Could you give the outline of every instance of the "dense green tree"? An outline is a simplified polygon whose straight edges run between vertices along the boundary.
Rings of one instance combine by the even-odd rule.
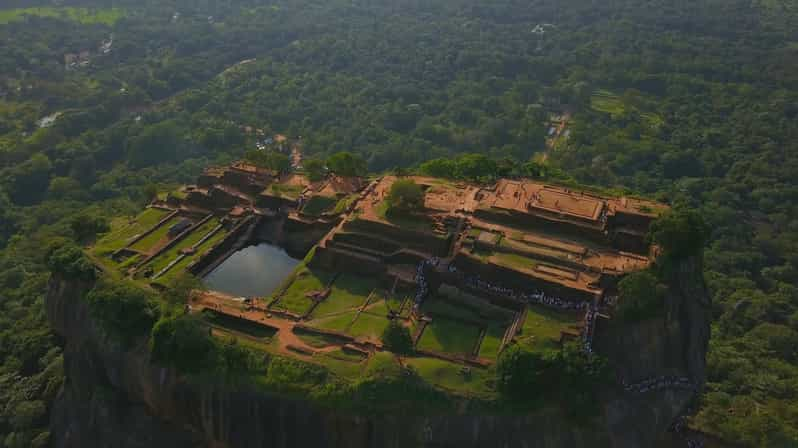
[[[364,176],[367,172],[367,165],[365,160],[360,156],[346,151],[342,151],[334,154],[327,159],[327,166],[331,172],[344,177]]]
[[[291,165],[289,158],[284,154],[274,151],[269,151],[253,150],[246,153],[245,158],[248,162],[252,163],[257,166],[275,171],[279,173],[289,172]]]
[[[7,190],[9,195],[14,202],[25,205],[28,205],[41,199],[47,190],[52,169],[52,164],[47,156],[41,153],[37,153],[28,160],[8,172],[5,177]]]
[[[171,162],[175,161],[182,151],[183,141],[181,135],[181,130],[175,121],[165,121],[154,125],[146,127],[141,133],[130,140],[128,146],[128,159],[134,167],[139,168],[153,165],[159,163]]]
[[[316,182],[324,179],[326,171],[326,167],[324,161],[316,158],[308,158],[302,161],[302,165],[308,178],[311,182]]]
[[[398,179],[392,185],[385,199],[391,213],[407,214],[418,212],[424,208],[425,193],[421,186],[417,184],[411,179]]]
[[[70,223],[70,227],[76,240],[80,242],[86,242],[93,239],[97,235],[109,231],[110,229],[109,223],[105,217],[87,213],[81,213],[71,218]]]
[[[87,300],[92,315],[101,324],[105,331],[122,343],[124,347],[129,347],[132,343],[145,337],[158,319],[160,312],[152,294],[133,284],[109,280],[105,280],[97,284],[87,296]]]
[[[217,354],[215,343],[211,338],[208,326],[196,318],[187,316],[162,319],[152,328],[151,347],[154,360],[165,365],[173,366],[185,373],[198,373],[214,367]]]
[[[650,232],[651,240],[660,246],[666,258],[678,259],[699,253],[703,250],[708,234],[707,226],[699,213],[693,210],[679,210],[673,209],[664,213],[652,223]]]
[[[185,272],[172,278],[166,288],[162,293],[167,302],[174,305],[183,306],[187,304],[191,298],[193,293],[205,291],[207,288],[201,280],[187,272]]]
[[[58,245],[51,249],[47,256],[47,265],[51,272],[68,278],[79,279],[89,281],[95,279],[95,270],[93,265],[83,253],[81,249],[73,244],[66,243]]]
[[[411,335],[409,329],[396,319],[392,319],[381,335],[381,339],[385,347],[392,352],[400,354],[410,354],[413,350],[413,344]]]

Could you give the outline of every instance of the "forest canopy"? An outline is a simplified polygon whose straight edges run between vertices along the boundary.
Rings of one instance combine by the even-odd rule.
[[[97,0],[69,0],[59,7],[44,1],[9,0],[0,9],[0,251],[0,387],[4,408],[0,410],[0,440],[7,447],[48,446],[47,416],[61,377],[61,351],[45,320],[42,303],[50,271],[89,277],[95,274],[66,239],[88,242],[118,216],[130,216],[154,195],[194,179],[204,167],[243,158],[266,136],[279,133],[300,142],[309,175],[316,177],[410,170],[456,180],[487,182],[502,176],[530,176],[567,184],[576,183],[663,200],[688,214],[663,220],[653,237],[676,257],[705,248],[704,271],[714,302],[707,388],[690,420],[691,427],[748,446],[791,446],[798,443],[798,366],[794,350],[798,328],[798,105],[798,8],[794,1],[698,0],[689,2],[624,0],[611,2],[581,0],[279,1],[268,4],[251,0],[216,2],[119,0],[111,7]],[[154,326],[163,317],[143,298],[112,288],[93,297],[97,311],[130,331]],[[158,327],[167,347],[190,324],[171,322]],[[553,117],[568,115],[567,138],[549,139]],[[556,362],[517,355],[508,365],[548,365]],[[268,156],[257,163],[283,170],[286,158]],[[110,297],[125,297],[122,310],[109,306]],[[633,288],[654,283],[643,277]],[[235,360],[237,349],[222,351]]]

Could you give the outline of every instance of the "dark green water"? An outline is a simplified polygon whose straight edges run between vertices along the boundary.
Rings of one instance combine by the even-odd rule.
[[[210,289],[237,296],[248,297],[261,297],[268,296],[276,290],[287,276],[293,271],[300,261],[291,257],[281,248],[268,244],[260,244],[255,246],[250,246],[235,253],[204,278],[204,282]]]

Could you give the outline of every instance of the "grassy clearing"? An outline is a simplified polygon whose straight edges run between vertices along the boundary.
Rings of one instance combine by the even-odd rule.
[[[470,325],[453,320],[440,317],[435,317],[432,322],[425,329],[418,344],[418,349],[440,352],[468,355],[472,353],[478,341],[480,330],[477,326]]]
[[[299,270],[295,276],[291,284],[280,297],[274,307],[297,314],[304,314],[312,304],[313,300],[305,295],[308,293],[324,290],[332,278],[332,274],[318,269],[311,269],[306,267]]]
[[[534,270],[538,263],[537,261],[531,258],[515,254],[509,253],[496,252],[491,258],[491,261],[499,265],[511,268],[525,270]]]
[[[152,227],[169,214],[169,211],[152,208],[148,208],[134,219],[122,218],[114,219],[111,223],[111,230],[99,239],[93,247],[92,252],[96,255],[105,257],[118,250],[126,246],[131,239]]]
[[[275,196],[292,200],[298,199],[304,189],[304,187],[300,185],[274,184],[273,183],[270,189],[272,194]]]
[[[131,246],[131,248],[140,252],[148,252],[166,237],[170,228],[179,222],[182,218],[178,216],[174,216],[162,225],[146,236]]]
[[[649,112],[644,112],[632,105],[625,103],[621,97],[614,93],[603,89],[595,91],[591,98],[591,108],[596,111],[610,114],[614,119],[629,111],[634,111],[638,113],[643,123],[648,127],[656,130],[664,124],[662,117],[655,113]]]
[[[338,277],[333,284],[330,296],[321,303],[314,311],[314,317],[320,317],[349,309],[358,308],[364,304],[369,295],[376,285],[376,282],[368,278],[343,274]]]
[[[422,311],[430,314],[443,315],[468,320],[482,320],[478,314],[470,308],[459,306],[449,301],[447,301],[439,297],[436,297],[431,300],[428,300],[424,303]]]
[[[181,251],[192,247],[220,224],[218,218],[212,218],[189,234],[171,248],[161,254],[148,264],[153,267],[155,274],[164,268],[179,255]]]
[[[352,322],[357,314],[357,311],[353,310],[351,311],[321,319],[317,319],[309,322],[309,325],[316,328],[341,332],[346,332]]]
[[[557,347],[560,339],[560,332],[565,329],[578,323],[578,317],[576,314],[566,313],[537,306],[529,306],[524,324],[521,326],[519,334],[516,337],[519,344],[521,344],[530,349],[545,349]]]
[[[388,304],[386,300],[379,298],[381,299],[372,298],[372,303],[363,311],[376,316],[384,317],[388,316],[390,309]]]
[[[349,330],[348,333],[355,337],[361,338],[364,337],[373,340],[379,340],[382,334],[389,324],[389,320],[383,316],[378,316],[367,313],[361,313],[357,319],[352,325]]]
[[[479,357],[492,359],[496,359],[498,356],[502,341],[506,328],[496,325],[492,325],[487,328],[485,336],[482,340],[478,354]]]
[[[493,398],[496,393],[492,385],[492,371],[487,369],[471,368],[470,372],[466,372],[461,365],[434,358],[420,357],[418,358],[408,358],[404,359],[405,364],[413,367],[424,380],[434,385],[455,393],[468,396],[474,396],[484,398]]]
[[[30,8],[23,8],[0,10],[0,24],[7,24],[12,22],[21,21],[27,16],[45,17],[72,21],[87,25],[92,24],[97,24],[112,25],[125,15],[125,10],[116,8],[98,8],[62,7],[32,7]]]
[[[607,90],[600,89],[596,91],[591,97],[591,108],[600,112],[608,113],[614,116],[623,114],[625,110],[624,104],[619,96]]]
[[[323,196],[312,196],[302,208],[301,213],[311,216],[320,216],[325,213],[332,210],[338,202],[336,198]]]

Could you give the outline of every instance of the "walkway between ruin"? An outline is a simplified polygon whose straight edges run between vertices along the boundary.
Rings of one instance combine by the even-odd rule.
[[[192,312],[200,312],[206,309],[219,312],[278,330],[275,336],[277,343],[277,348],[280,353],[296,356],[306,356],[288,347],[294,347],[310,353],[323,353],[337,350],[345,344],[333,344],[329,347],[317,348],[308,344],[294,333],[294,328],[300,323],[290,320],[273,317],[268,317],[266,308],[258,307],[247,308],[243,303],[239,305],[232,297],[216,292],[209,291],[198,294],[195,301],[191,304]]]

